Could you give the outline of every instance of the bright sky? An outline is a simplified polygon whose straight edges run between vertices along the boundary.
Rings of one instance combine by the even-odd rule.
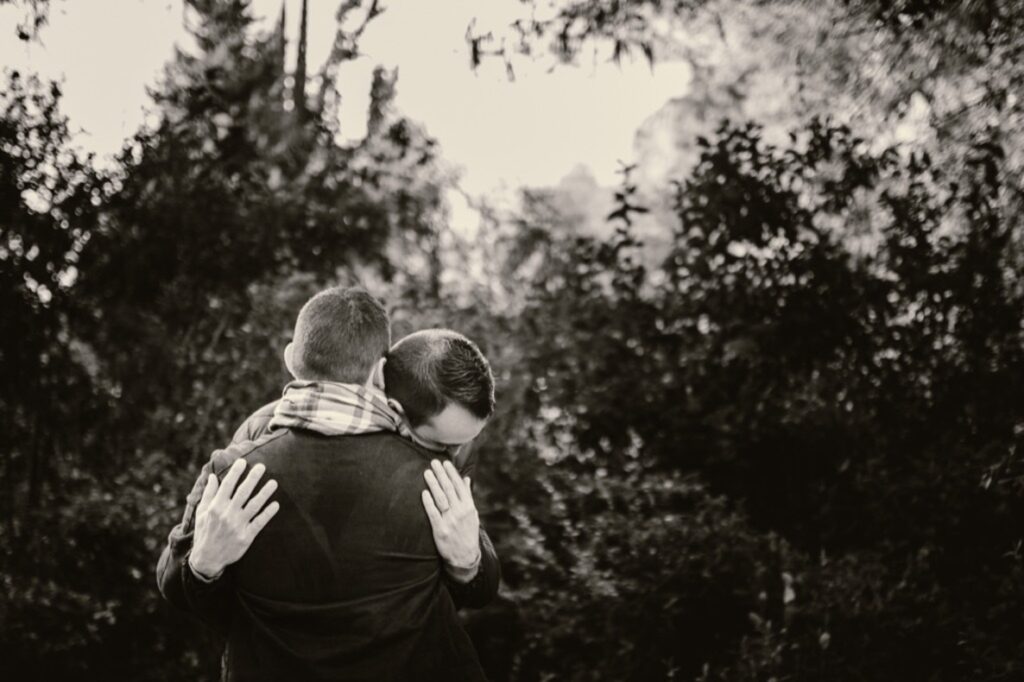
[[[385,13],[369,25],[361,45],[364,56],[346,66],[340,75],[343,131],[355,138],[364,133],[370,76],[376,64],[399,68],[397,107],[404,114],[421,123],[440,141],[442,155],[461,171],[464,190],[476,195],[523,186],[553,185],[577,165],[586,165],[601,184],[614,185],[618,159],[631,160],[634,130],[669,99],[686,93],[690,71],[683,63],[660,63],[653,72],[645,62],[615,64],[587,61],[586,66],[550,68],[552,62],[517,62],[517,79],[510,83],[499,60],[472,72],[464,35],[470,20],[477,16],[479,28],[502,28],[523,11],[521,0],[388,0]],[[14,27],[22,12],[9,5],[0,7],[0,64],[64,81],[64,108],[73,128],[82,130],[77,142],[84,148],[107,158],[141,125],[149,100],[145,87],[154,84],[176,43],[188,47],[181,0],[123,0],[99,3],[80,0],[53,0],[50,22],[41,34],[41,43],[23,43],[14,38]],[[310,0],[309,65],[312,73],[324,62],[335,33],[336,0]],[[276,20],[283,0],[253,0],[253,11],[269,28]],[[294,51],[301,0],[287,0],[290,47]]]

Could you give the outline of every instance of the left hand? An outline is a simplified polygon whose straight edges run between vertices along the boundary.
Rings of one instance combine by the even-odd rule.
[[[226,567],[234,563],[244,555],[255,538],[278,511],[280,505],[276,501],[264,506],[277,487],[276,481],[270,479],[256,495],[252,495],[265,470],[263,463],[256,464],[242,482],[238,483],[246,467],[245,459],[238,458],[220,482],[214,474],[210,474],[196,513],[194,542],[188,561],[193,572],[207,581],[219,577]]]
[[[476,575],[481,558],[479,535],[480,527],[478,512],[473,501],[469,478],[462,478],[451,462],[434,460],[424,475],[429,489],[422,492],[422,501],[430,522],[436,546],[453,577],[463,582],[468,582]]]

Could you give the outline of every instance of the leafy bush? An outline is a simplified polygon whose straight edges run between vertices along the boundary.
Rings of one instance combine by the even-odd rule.
[[[101,174],[70,148],[57,90],[11,78],[0,105],[0,237],[4,430],[0,505],[0,667],[22,679],[191,679],[214,676],[219,648],[197,625],[161,603],[151,578],[156,556],[207,451],[223,443],[247,412],[275,396],[284,380],[279,357],[299,304],[318,287],[361,274],[392,302],[396,336],[424,326],[454,326],[479,341],[499,377],[499,413],[480,446],[479,503],[503,559],[505,582],[499,603],[466,619],[494,679],[1011,679],[1021,674],[1024,560],[1020,533],[1024,386],[1024,257],[1020,197],[996,127],[976,134],[962,168],[899,149],[875,149],[844,126],[813,119],[783,147],[767,145],[756,125],[724,125],[701,145],[700,163],[676,185],[676,214],[669,250],[652,257],[632,234],[638,194],[627,171],[607,240],[561,232],[565,222],[533,194],[511,232],[451,254],[437,229],[444,179],[433,164],[433,142],[413,124],[386,115],[392,76],[378,72],[367,140],[347,147],[335,144],[330,93],[286,92],[279,36],[253,36],[244,3],[197,2],[200,52],[177,58],[157,96],[162,120],[130,141],[115,173]],[[469,256],[486,262],[486,281],[451,284]]]
[[[974,164],[952,177],[921,156],[872,151],[846,128],[815,121],[785,150],[763,144],[756,126],[724,126],[715,140],[704,141],[701,162],[678,190],[680,226],[662,267],[647,269],[626,226],[605,242],[573,237],[533,245],[544,255],[520,310],[516,372],[529,377],[516,418],[535,426],[520,430],[516,448],[549,460],[556,474],[525,466],[519,454],[504,469],[500,446],[492,453],[510,490],[547,480],[574,480],[581,488],[555,488],[509,508],[506,554],[514,564],[549,544],[546,565],[567,568],[507,577],[528,604],[541,599],[541,638],[572,631],[546,647],[528,643],[526,677],[582,675],[582,661],[616,650],[596,673],[620,680],[646,674],[629,665],[631,653],[658,647],[637,626],[602,632],[600,616],[580,617],[580,593],[605,595],[627,622],[641,565],[603,573],[599,561],[573,572],[576,561],[613,556],[620,537],[642,538],[644,525],[680,511],[678,497],[630,514],[651,480],[695,474],[746,512],[747,523],[723,513],[708,522],[725,526],[715,540],[744,547],[742,571],[726,554],[703,588],[750,595],[759,579],[775,581],[774,602],[740,601],[727,619],[711,627],[724,638],[688,650],[693,624],[667,620],[660,631],[681,653],[636,659],[692,677],[702,655],[709,664],[706,676],[858,679],[1011,675],[1018,669],[1021,589],[1006,577],[1020,574],[1019,534],[1012,521],[1021,512],[1019,377],[1024,365],[1017,209],[1004,191],[998,144],[980,139]],[[647,538],[650,543],[676,547],[659,600],[688,604],[692,567],[682,537],[694,537],[693,520]],[[592,511],[567,521],[546,511],[569,503]],[[606,513],[587,491],[599,486],[611,496]],[[769,538],[787,543],[772,560],[760,549]],[[796,598],[779,599],[781,573]]]

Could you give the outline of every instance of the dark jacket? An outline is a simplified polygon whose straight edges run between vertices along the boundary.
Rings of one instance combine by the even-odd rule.
[[[284,430],[216,452],[207,467],[220,476],[240,456],[250,465],[261,461],[280,485],[274,496],[282,508],[241,559],[214,583],[199,582],[187,566],[196,506],[206,471],[190,494],[184,521],[173,530],[158,567],[158,583],[166,598],[219,627],[227,635],[224,680],[335,679],[341,680],[484,679],[474,651],[456,616],[456,602],[480,606],[495,596],[498,584],[497,560],[488,538],[481,534],[483,560],[477,578],[464,586],[446,577],[420,498],[430,454],[393,434],[328,437],[309,432]]]

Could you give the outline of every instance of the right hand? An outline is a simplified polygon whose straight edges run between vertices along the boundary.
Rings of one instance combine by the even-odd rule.
[[[246,467],[245,460],[238,459],[219,483],[215,474],[210,474],[196,512],[196,526],[189,564],[192,570],[203,578],[210,579],[218,577],[228,565],[232,564],[243,556],[255,538],[280,508],[276,500],[263,508],[272,493],[276,490],[277,484],[275,480],[269,480],[256,495],[251,496],[265,470],[264,464],[257,463],[236,490],[236,485]]]
[[[437,549],[450,573],[460,582],[468,582],[477,574],[482,556],[480,545],[480,529],[479,516],[473,500],[470,479],[461,477],[451,461],[432,460],[430,468],[424,474],[429,489],[422,492],[422,501],[428,516]]]

